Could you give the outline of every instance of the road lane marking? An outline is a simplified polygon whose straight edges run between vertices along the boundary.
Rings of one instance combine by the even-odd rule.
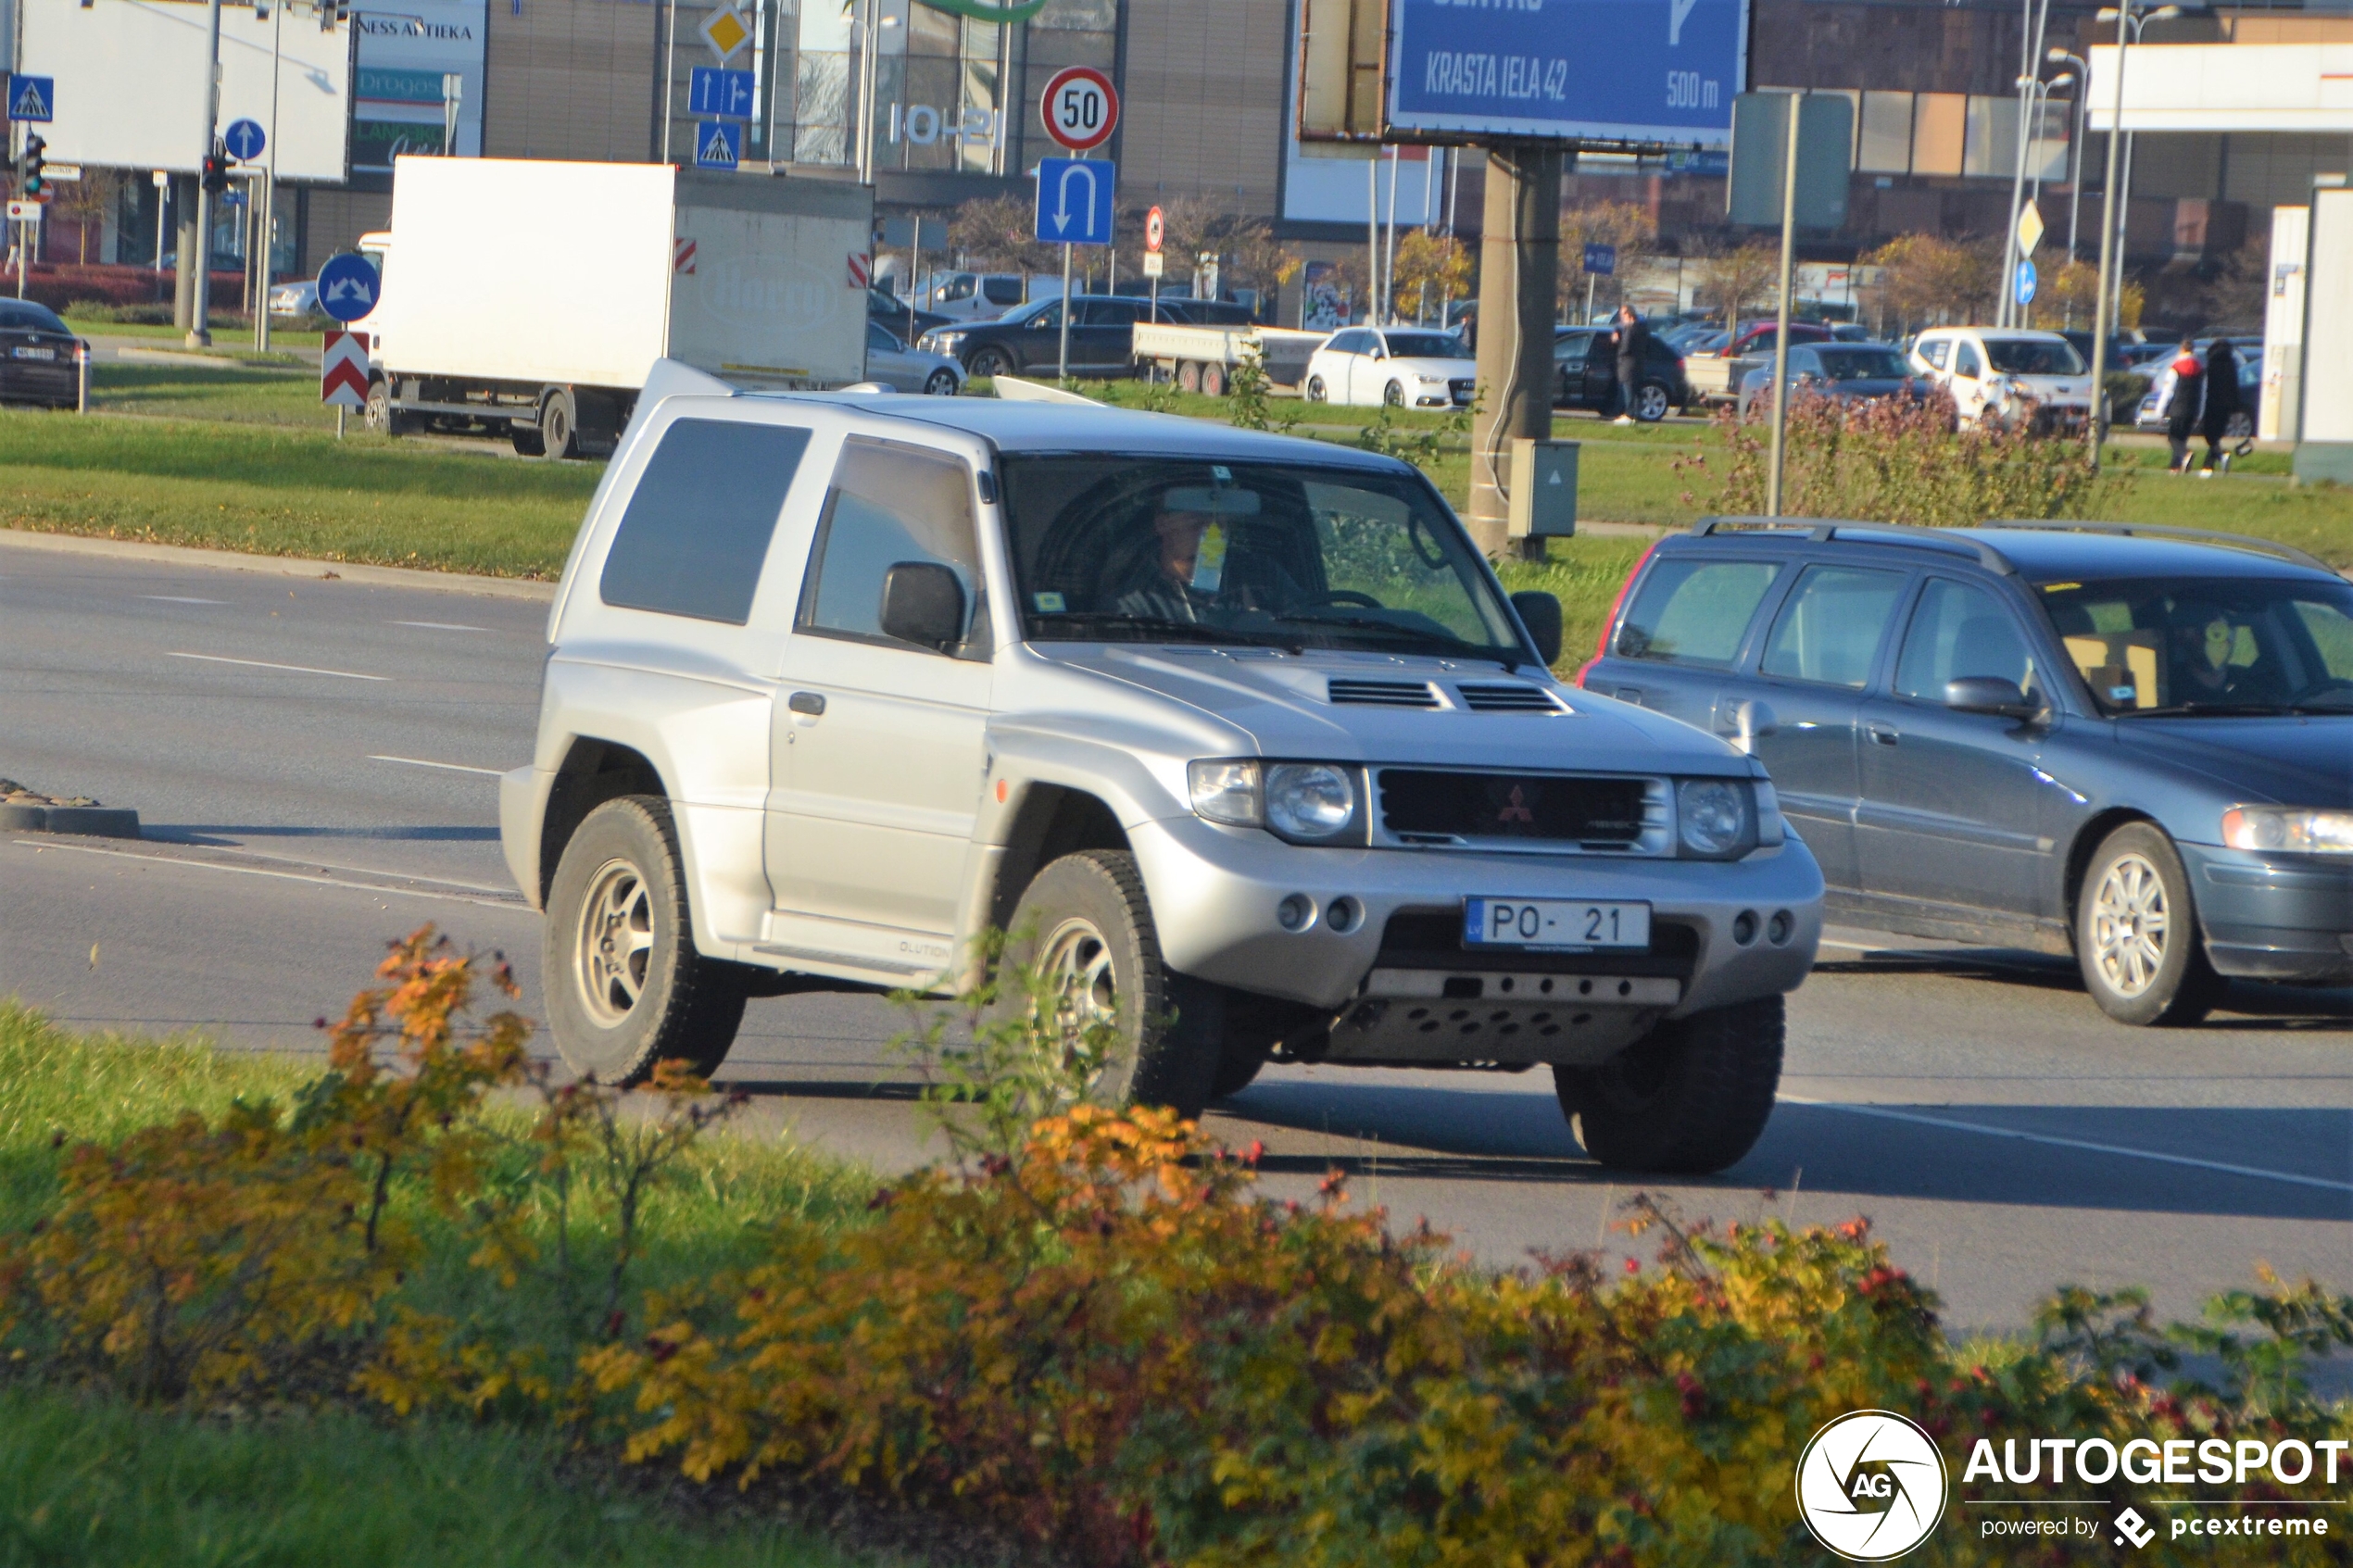
[[[224,605],[230,602],[211,598],[169,595],[142,595],[141,598],[151,601],[211,606]]]
[[[2333,1191],[2353,1193],[2353,1184],[2120,1146],[1844,1102],[1834,1102],[1784,1094],[1776,1097],[1781,1102],[1865,1116],[2093,1153],[2107,1154]]]
[[[388,623],[399,626],[424,629],[457,631],[461,632],[484,632],[486,628],[455,623],[447,623],[420,621],[394,621]]]
[[[333,677],[376,682],[388,682],[390,677],[265,661],[172,651],[168,657]]]
[[[158,862],[195,869],[337,887],[376,894],[440,899],[504,909],[528,909],[519,897],[504,898],[477,897],[418,888],[405,888],[330,876],[240,866],[168,855],[111,850],[86,846],[38,841],[19,838],[11,842],[35,850],[82,853],[144,862]]]
[[[432,760],[385,755],[371,754],[367,759],[497,777],[502,776],[502,771]]]

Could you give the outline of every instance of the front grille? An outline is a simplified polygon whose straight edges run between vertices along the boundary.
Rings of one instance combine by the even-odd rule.
[[[1471,379],[1459,379],[1449,382],[1450,396],[1455,404],[1467,404],[1472,401],[1475,389],[1475,381]]]
[[[1593,848],[1631,848],[1641,841],[1645,830],[1649,781],[1629,778],[1439,771],[1391,768],[1378,771],[1382,823],[1392,834],[1412,843],[1505,839],[1572,844]]]
[[[1518,683],[1481,684],[1458,683],[1454,688],[1465,707],[1475,712],[1554,713],[1560,711],[1559,705],[1550,693],[1540,687]]]
[[[1421,709],[1435,709],[1440,705],[1436,694],[1427,683],[1334,678],[1327,684],[1327,701],[1336,705],[1390,706]]]
[[[1575,953],[1465,947],[1463,941],[1463,915],[1460,909],[1400,909],[1388,921],[1374,965],[1375,969],[1437,970],[1459,973],[1504,971],[1541,973],[1604,973],[1634,976],[1668,976],[1688,981],[1695,971],[1699,948],[1698,930],[1687,923],[1654,918],[1651,947],[1646,951]]]

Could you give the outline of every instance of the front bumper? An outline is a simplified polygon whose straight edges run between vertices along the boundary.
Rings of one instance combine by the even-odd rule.
[[[2334,857],[2249,851],[2184,843],[2178,846],[2189,873],[2210,961],[2219,972],[2238,977],[2288,980],[2353,980],[2353,865]]]
[[[1812,967],[1821,928],[1822,877],[1809,852],[1795,839],[1737,862],[1394,849],[1313,848],[1290,846],[1259,830],[1226,829],[1189,816],[1151,821],[1127,830],[1151,903],[1164,958],[1180,972],[1250,992],[1336,1010],[1359,996],[1378,960],[1387,968],[1396,960],[1382,948],[1393,917],[1456,916],[1467,896],[1551,897],[1648,902],[1653,911],[1654,954],[1530,955],[1524,960],[1493,950],[1461,954],[1463,974],[1517,969],[1610,975],[1667,972],[1680,981],[1680,997],[1665,1013],[1673,1017],[1793,990]],[[1277,908],[1293,894],[1309,900],[1316,913],[1300,930],[1285,929]],[[1354,899],[1364,913],[1344,932],[1333,931],[1324,914],[1341,898]],[[1789,913],[1788,936],[1777,945],[1762,933],[1776,911]],[[1734,939],[1734,925],[1746,913],[1759,929],[1745,944]]]

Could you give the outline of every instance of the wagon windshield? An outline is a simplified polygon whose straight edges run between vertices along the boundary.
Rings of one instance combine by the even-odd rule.
[[[2353,714],[2353,584],[2218,578],[2051,584],[2042,594],[2055,628],[2103,713],[2121,717],[2180,715]]]
[[[1531,662],[1511,612],[1458,522],[1418,477],[1302,464],[1233,462],[1101,454],[1001,459],[1016,583],[1028,640],[1149,642],[1382,651]]]

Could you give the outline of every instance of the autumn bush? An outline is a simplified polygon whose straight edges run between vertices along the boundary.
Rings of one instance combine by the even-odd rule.
[[[2266,1277],[2189,1327],[2158,1328],[2143,1296],[2061,1290],[2044,1310],[2037,1339],[1994,1358],[1957,1351],[1937,1320],[1935,1297],[1896,1266],[1866,1221],[1797,1230],[1778,1222],[1720,1228],[1637,1194],[1623,1227],[1655,1243],[1655,1261],[1604,1272],[1598,1253],[1568,1253],[1505,1273],[1478,1267],[1427,1227],[1398,1233],[1330,1176],[1312,1201],[1273,1201],[1258,1189],[1255,1149],[1231,1151],[1173,1114],[1093,1104],[1106,1039],[1068,1017],[1038,976],[926,1014],[903,1047],[922,1060],[950,1156],[872,1193],[855,1223],[779,1205],[730,1262],[646,1280],[661,1205],[731,1106],[696,1083],[665,1075],[648,1097],[550,1083],[530,1063],[519,1018],[471,1019],[472,988],[504,972],[417,934],[335,1030],[331,1068],[290,1098],[255,1097],[65,1151],[57,1191],[33,1224],[0,1239],[0,1343],[17,1377],[99,1381],[153,1403],[346,1403],[394,1419],[430,1411],[540,1426],[705,1485],[824,1486],[987,1522],[1058,1561],[1109,1565],[1758,1564],[1820,1561],[1791,1502],[1795,1456],[1823,1422],[1858,1408],[1900,1411],[1935,1435],[1957,1471],[1977,1438],[2347,1440],[2353,1420],[2308,1387],[2309,1359],[2353,1344],[2353,1299]],[[2327,1537],[2154,1544],[2153,1561],[2344,1562],[2344,1532]],[[1940,1563],[2063,1562],[2066,1546],[1984,1540],[1960,1501],[1923,1554]],[[535,1313],[447,1310],[470,1291],[477,1303],[527,1297]],[[2118,1478],[2108,1501],[2156,1507],[2150,1488]],[[2274,1499],[2257,1480],[2225,1489],[2241,1509]]]

